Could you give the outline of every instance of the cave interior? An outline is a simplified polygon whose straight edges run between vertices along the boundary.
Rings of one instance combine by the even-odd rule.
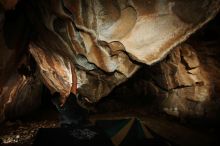
[[[89,127],[101,129],[104,136],[111,137],[107,141],[102,137],[95,140],[95,145],[107,144],[117,145],[129,145],[194,146],[199,145],[204,146],[219,145],[220,127],[220,6],[220,0],[197,0],[193,1],[161,0],[148,0],[146,5],[144,1],[110,1],[96,0],[96,2],[79,0],[61,0],[57,1],[49,0],[1,0],[0,7],[0,145],[43,145],[47,141],[67,145],[72,142],[76,145],[86,145],[93,144],[93,142],[84,140],[69,141],[68,132],[60,130],[62,126],[62,122],[67,123],[72,122],[83,115]],[[47,137],[42,144],[37,143],[36,139]],[[98,133],[97,129],[89,129],[91,135]],[[100,17],[97,11],[103,7]],[[149,31],[144,31],[145,27],[149,27]],[[165,48],[159,51],[159,45]],[[70,120],[63,118],[70,115]],[[179,16],[177,21],[173,15]],[[135,47],[143,47],[137,51]],[[169,38],[171,34],[174,38]]]

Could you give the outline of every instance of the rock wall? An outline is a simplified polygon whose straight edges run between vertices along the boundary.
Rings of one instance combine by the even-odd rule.
[[[219,119],[220,106],[219,89],[220,74],[219,58],[220,53],[219,50],[219,40],[205,41],[197,40],[196,43],[190,39],[187,43],[183,43],[174,48],[165,59],[152,66],[144,66],[129,80],[115,89],[112,93],[99,103],[96,106],[98,112],[116,112],[135,111],[139,109],[143,112],[163,113],[180,118],[185,118],[187,117],[196,118]]]
[[[191,45],[186,44],[182,44],[177,47],[170,53],[166,59],[157,65],[153,67],[151,71],[152,78],[155,84],[159,89],[166,92],[165,97],[162,104],[164,111],[169,114],[177,116],[180,116],[180,114],[204,115],[206,106],[205,104],[209,102],[212,96],[213,85],[211,82],[209,73],[204,69],[205,65],[199,60],[199,56],[197,52]]]
[[[21,41],[23,42],[19,42],[15,45],[22,47],[20,49],[16,48],[10,50],[6,44],[3,27],[5,19],[5,14],[3,9],[1,6],[0,11],[0,68],[0,122],[6,119],[11,118],[19,117],[32,112],[36,109],[41,105],[41,96],[43,84],[40,78],[38,69],[36,69],[36,65],[33,64],[33,58],[29,55],[27,53],[23,48],[23,43],[25,40]],[[23,37],[19,38],[22,39]]]

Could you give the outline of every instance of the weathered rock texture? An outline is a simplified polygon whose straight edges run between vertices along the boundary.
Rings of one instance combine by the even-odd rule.
[[[162,111],[170,115],[178,117],[200,117],[211,119],[218,119],[220,110],[219,85],[220,78],[219,54],[220,56],[219,47],[219,39],[209,42],[198,40],[195,42],[190,39],[188,43],[183,43],[174,48],[166,58],[160,62],[152,66],[145,66],[137,72],[132,79],[116,88],[111,94],[111,99],[103,101],[96,106],[99,112],[105,112],[109,111],[112,112],[138,108],[147,110]]]
[[[198,54],[195,49],[191,46],[187,44],[181,44],[172,51],[165,60],[160,63],[152,68],[152,78],[155,84],[159,90],[164,90],[165,94],[165,99],[163,104],[165,112],[178,116],[182,111],[182,113],[203,115],[205,106],[201,104],[207,103],[210,99],[212,94],[212,85],[208,73],[204,68],[205,66],[199,61]]]
[[[147,1],[137,0],[122,0],[118,1],[94,0],[66,0],[62,1],[44,0],[20,0],[16,6],[15,11],[7,12],[5,22],[1,18],[1,26],[4,22],[4,36],[1,31],[1,54],[5,64],[1,60],[0,95],[0,100],[3,100],[0,105],[5,106],[5,101],[14,98],[17,103],[17,96],[13,96],[14,90],[23,96],[24,92],[31,93],[34,98],[38,92],[31,92],[39,89],[39,85],[43,83],[50,89],[51,93],[57,92],[61,93],[61,105],[63,104],[70,93],[79,93],[89,102],[93,103],[97,102],[103,97],[107,95],[118,85],[130,78],[140,67],[141,63],[152,65],[166,57],[172,48],[176,46],[185,40],[193,33],[216,15],[219,9],[220,0],[196,0],[192,1],[178,0],[151,0]],[[151,78],[160,85],[165,90],[169,90],[169,96],[172,100],[166,104],[170,103],[179,95],[190,100],[201,102],[210,99],[210,81],[200,62],[196,53],[192,47],[185,44],[181,45],[172,52],[169,60],[156,65],[158,70]],[[37,70],[31,65],[33,61],[28,61],[22,66],[21,76],[15,71],[22,65],[22,61],[31,53],[37,65]],[[21,86],[20,79],[25,86],[29,84],[28,80],[33,81],[34,88],[18,88]],[[13,84],[7,90],[7,94],[5,89],[15,73],[17,78],[13,80]],[[25,69],[30,76],[25,75]],[[4,16],[4,10],[0,13]],[[3,116],[5,112],[1,109]],[[6,96],[8,93],[12,96]]]
[[[205,0],[187,1],[152,0],[144,1],[140,0],[120,1],[115,1],[111,0],[107,1],[102,0],[88,1],[83,1],[79,0],[71,1],[66,0],[66,5],[72,13],[74,23],[78,29],[82,29],[84,31],[79,31],[80,35],[84,41],[87,52],[84,54],[88,59],[99,67],[107,71],[114,71],[111,65],[108,69],[101,65],[99,61],[89,54],[98,54],[94,51],[100,50],[105,61],[107,65],[113,64],[109,60],[113,61],[108,54],[105,58],[103,44],[98,44],[94,41],[92,44],[92,40],[103,41],[110,45],[110,50],[123,50],[129,53],[132,58],[140,62],[150,65],[160,60],[176,45],[187,38],[192,33],[215,15],[218,9],[219,1],[203,1]],[[90,45],[96,43],[98,48]]]
[[[219,54],[219,44],[217,40],[213,42],[199,42],[199,44],[194,45],[183,44],[174,49],[168,57],[164,61],[157,65],[153,67],[152,71],[152,78],[153,78],[156,90],[155,95],[158,96],[158,93],[164,93],[164,98],[161,106],[166,113],[177,116],[190,116],[188,115],[211,118],[216,118],[218,114],[219,110],[219,83],[219,74],[220,69],[218,64],[219,60],[218,58]]]
[[[67,71],[66,75],[68,76],[65,80],[68,85],[65,92],[61,84],[58,85],[60,78],[64,79],[62,75],[57,72],[53,74],[53,70],[43,69],[40,62],[36,59],[40,67],[42,76],[53,78],[50,82],[46,81],[48,86],[56,91],[63,93],[64,98],[71,92],[72,78],[71,68],[67,66],[76,66],[75,70],[77,78],[77,87],[80,94],[86,97],[92,102],[96,102],[102,97],[106,95],[116,86],[130,77],[140,67],[134,61],[138,61],[149,65],[158,61],[165,57],[172,47],[183,41],[192,33],[210,19],[217,13],[219,1],[197,1],[193,2],[179,1],[149,1],[145,3],[144,1],[98,1],[64,1],[65,6],[70,10],[71,15],[64,11],[61,4],[50,1],[37,1],[34,5],[39,5],[44,13],[37,11],[39,18],[44,20],[42,25],[46,28],[36,26],[36,29],[44,29],[44,31],[39,31],[39,35],[32,42],[42,50],[40,54],[46,54],[63,58],[63,60],[54,64],[60,64],[60,68]],[[39,53],[36,48],[31,47],[31,54],[36,58]],[[190,9],[185,13],[185,8]],[[53,65],[48,63],[48,68]],[[54,40],[57,43],[54,45]]]

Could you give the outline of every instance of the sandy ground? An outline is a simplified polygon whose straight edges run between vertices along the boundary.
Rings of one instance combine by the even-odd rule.
[[[27,118],[22,118],[18,120],[13,120],[4,122],[0,127],[0,145],[22,145],[27,146],[32,144],[35,137],[39,128],[52,128],[59,127],[58,116],[57,112],[55,110],[51,109],[46,109],[29,116],[25,117]]]

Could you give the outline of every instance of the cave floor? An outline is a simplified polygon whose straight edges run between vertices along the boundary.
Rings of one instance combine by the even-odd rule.
[[[58,122],[58,115],[56,111],[52,109],[46,109],[38,111],[30,116],[26,116],[23,118],[18,119],[14,120],[7,121],[3,123],[0,127],[0,145],[11,146],[11,145],[20,146],[25,146],[32,145],[34,138],[36,135],[39,128],[53,128],[58,127],[59,123]]]
[[[147,113],[142,114],[138,114],[135,112],[128,114],[121,112],[116,113],[100,114],[94,114],[90,116],[90,121],[106,119],[111,119],[123,117],[137,117],[146,124],[149,128],[162,137],[170,141],[176,145],[185,146],[193,146],[197,145],[202,146],[216,145],[220,145],[219,138],[219,129],[209,123],[204,122],[199,124],[191,123],[181,120],[177,120],[173,118],[169,117],[165,115],[158,115]],[[39,128],[54,128],[59,127],[58,113],[53,109],[47,109],[36,113],[31,116],[17,120],[13,120],[4,122],[0,127],[0,137],[1,145],[9,146],[11,145],[20,146],[18,145],[24,146],[32,144],[37,132]]]

